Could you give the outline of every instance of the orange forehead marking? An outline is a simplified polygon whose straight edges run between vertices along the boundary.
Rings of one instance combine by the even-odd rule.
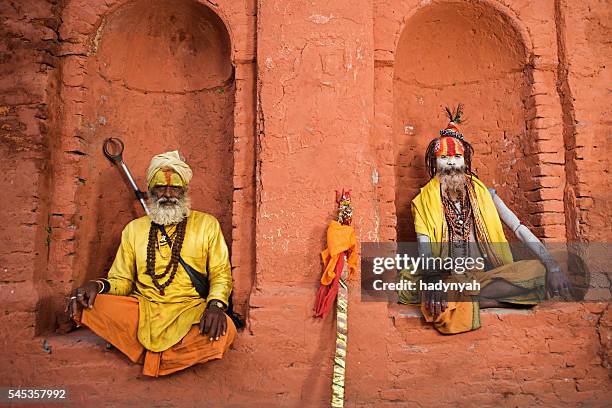
[[[439,142],[439,149],[435,153],[437,157],[444,156],[453,156],[457,154],[464,155],[464,148],[463,143],[455,138],[451,137],[442,137]]]
[[[178,173],[174,172],[172,169],[161,169],[156,172],[154,176],[151,180],[149,186],[151,187],[156,186],[160,186],[185,187],[185,184]]]
[[[172,181],[171,180],[173,171],[169,169],[164,169],[163,171],[166,181],[166,185],[171,185],[172,183]]]

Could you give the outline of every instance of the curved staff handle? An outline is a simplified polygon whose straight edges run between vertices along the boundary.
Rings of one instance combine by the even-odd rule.
[[[120,166],[126,176],[134,191],[136,196],[148,216],[150,213],[143,196],[129,170],[123,161],[122,155],[124,150],[124,144],[119,138],[106,138],[103,144],[103,153],[113,163]]]
[[[122,156],[124,149],[124,144],[119,138],[106,138],[103,144],[103,152],[106,157],[114,163],[118,163],[123,161]]]

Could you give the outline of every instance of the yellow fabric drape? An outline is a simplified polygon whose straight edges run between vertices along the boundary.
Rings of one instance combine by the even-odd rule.
[[[335,276],[335,268],[340,254],[348,250],[351,251],[347,261],[349,276],[357,269],[357,262],[358,258],[356,248],[356,238],[354,228],[351,226],[343,225],[334,220],[330,224],[327,231],[327,247],[321,254],[325,268],[321,280],[321,284],[326,286],[331,284]]]
[[[148,350],[159,352],[163,351],[178,343],[201,318],[207,302],[216,299],[228,304],[228,298],[232,289],[232,279],[228,251],[219,223],[212,215],[196,211],[192,211],[188,218],[181,255],[186,263],[207,276],[210,284],[210,291],[206,300],[202,299],[195,289],[188,274],[180,264],[175,277],[162,296],[154,285],[150,276],[146,274],[146,262],[148,238],[151,221],[147,215],[129,223],[122,232],[121,243],[114,262],[108,274],[108,280],[111,286],[109,294],[136,297],[139,301],[138,341]],[[156,274],[163,273],[170,259],[171,251],[168,245],[161,245],[156,254]]]
[[[543,264],[537,260],[523,260],[517,262],[509,263],[488,271],[479,271],[467,272],[462,278],[466,281],[477,281],[483,289],[495,279],[502,279],[522,288],[533,290],[529,294],[499,299],[500,302],[527,305],[534,305],[543,301],[545,297],[544,292],[544,281],[546,270]],[[436,317],[427,310],[424,303],[421,303],[421,311],[426,321],[431,322],[438,331],[445,334],[455,334],[477,329],[481,326],[479,301],[467,295],[464,301],[450,301],[446,310]]]
[[[439,244],[447,241],[448,232],[441,199],[439,178],[435,176],[426,184],[412,202],[412,211],[416,233],[426,235],[431,239],[433,255],[440,256],[441,248]],[[468,177],[468,181],[472,179],[480,213],[474,216],[480,216],[483,221],[496,255],[505,265],[513,261],[512,254],[504,234],[502,224],[492,198],[486,186],[474,176]]]

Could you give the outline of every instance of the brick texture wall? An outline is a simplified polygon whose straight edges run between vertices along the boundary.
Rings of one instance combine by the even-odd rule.
[[[361,241],[393,241],[411,236],[407,202],[425,180],[420,161],[427,141],[445,124],[440,107],[460,101],[467,105],[466,134],[476,142],[478,171],[541,238],[549,242],[604,242],[610,239],[610,162],[605,149],[610,139],[610,8],[606,1],[433,0],[281,1],[182,1],[182,7],[227,34],[227,40],[201,48],[194,36],[199,28],[184,30],[188,55],[168,61],[178,40],[168,33],[159,64],[177,75],[166,81],[150,55],[150,83],[133,85],[144,77],[123,71],[106,80],[98,75],[125,44],[116,44],[140,28],[113,27],[128,7],[137,7],[161,21],[174,21],[169,3],[155,1],[93,0],[7,0],[0,3],[0,146],[6,191],[0,222],[0,332],[0,376],[13,385],[56,385],[59,377],[76,398],[111,404],[139,403],[145,398],[169,404],[190,405],[204,393],[210,406],[271,404],[277,406],[327,406],[329,401],[334,332],[333,319],[313,320],[312,307],[320,273],[326,226],[334,212],[334,189],[351,188],[355,207],[354,225]],[[112,176],[114,170],[101,158],[100,142],[111,125],[133,143],[131,160],[140,183],[147,158],[168,133],[181,151],[190,148],[200,132],[214,132],[222,143],[215,160],[224,181],[214,188],[221,194],[214,205],[205,199],[205,188],[196,189],[201,208],[218,211],[231,242],[237,303],[249,323],[226,358],[172,377],[177,390],[154,386],[139,376],[139,367],[127,364],[117,353],[102,353],[102,344],[83,329],[69,335],[53,334],[62,321],[63,296],[74,286],[108,261],[91,256],[99,246],[107,259],[117,241],[114,228],[138,212],[126,189],[109,192],[96,175]],[[421,322],[415,310],[379,303],[361,303],[358,275],[350,285],[349,340],[346,395],[349,406],[446,405],[494,404],[508,406],[576,404],[604,407],[609,400],[610,320],[609,303],[546,304],[526,313],[486,312],[482,330],[454,337],[441,336]],[[194,100],[182,93],[211,86],[198,82],[216,72],[225,79],[229,68],[235,73],[223,92]],[[609,293],[609,277],[604,266],[589,263],[588,252],[580,264],[589,276],[598,278],[600,293]],[[194,66],[200,48],[220,57],[205,77]],[[139,90],[175,93],[131,100],[125,85]],[[436,61],[452,59],[462,62],[460,69],[439,68]],[[455,33],[446,27],[428,35],[437,22],[458,22]],[[111,232],[100,234],[101,219],[112,224]],[[159,97],[154,109],[137,108]],[[197,142],[193,151],[207,151],[207,144]],[[120,382],[125,392],[107,393]]]

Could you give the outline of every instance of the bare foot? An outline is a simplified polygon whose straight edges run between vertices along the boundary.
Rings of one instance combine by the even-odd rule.
[[[486,298],[481,298],[479,301],[479,307],[482,309],[487,308],[500,307],[504,307],[503,303],[500,302],[494,299]]]

